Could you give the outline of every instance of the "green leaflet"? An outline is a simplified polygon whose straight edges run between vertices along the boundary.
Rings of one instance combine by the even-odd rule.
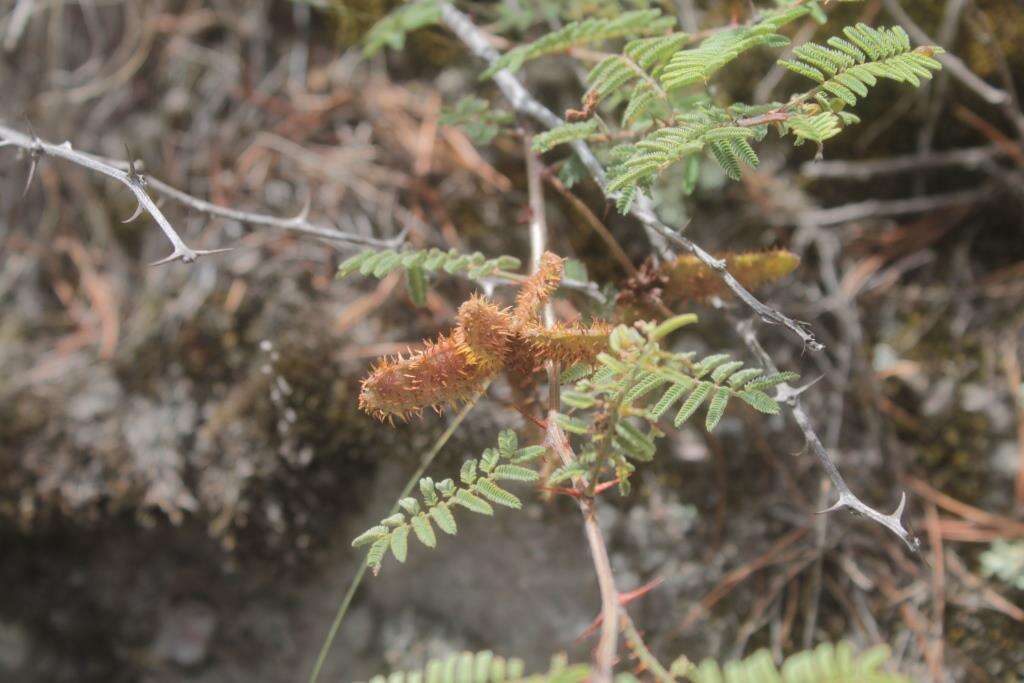
[[[457,532],[457,525],[455,519],[448,506],[443,504],[430,508],[429,513],[435,522],[441,530],[450,535],[455,535]]]
[[[476,491],[484,497],[492,502],[515,509],[520,509],[522,505],[521,501],[515,496],[509,492],[501,488],[490,479],[480,479],[476,485]]]
[[[742,390],[738,395],[746,403],[760,412],[773,415],[780,413],[780,406],[775,400],[762,391],[754,389],[752,390]]]
[[[418,515],[410,519],[411,526],[420,542],[428,547],[432,548],[436,546],[436,538],[428,516],[424,515]]]
[[[405,272],[407,290],[413,303],[418,306],[425,305],[428,286],[427,273],[442,271],[449,274],[459,274],[474,280],[486,279],[501,271],[514,271],[522,267],[518,258],[504,255],[488,259],[481,253],[463,254],[453,249],[446,252],[436,248],[426,250],[400,251],[390,250],[365,250],[346,259],[338,267],[336,279],[344,279],[358,273],[364,276],[382,278],[399,269]]]
[[[473,512],[490,516],[493,515],[493,507],[486,501],[482,499],[465,489],[459,489],[453,498],[455,502]]]
[[[713,396],[709,405],[706,417],[705,427],[710,433],[716,427],[724,414],[731,395],[729,388],[723,386],[718,388]]]
[[[818,83],[817,88],[833,96],[848,106],[855,106],[860,98],[867,97],[869,88],[875,86],[878,78],[885,78],[919,87],[922,79],[930,79],[932,71],[940,70],[941,64],[932,56],[943,52],[941,48],[931,46],[914,49],[905,31],[900,26],[874,28],[861,23],[843,29],[844,37],[832,36],[825,45],[807,43],[793,50],[794,58],[778,60],[780,65]],[[807,139],[816,139],[804,134]]]
[[[520,498],[496,483],[502,480],[513,482],[532,483],[539,478],[538,472],[525,465],[540,458],[547,450],[544,446],[519,447],[519,441],[514,431],[505,429],[499,434],[497,447],[486,448],[479,459],[472,458],[465,461],[460,469],[459,485],[449,478],[435,483],[429,476],[419,479],[419,490],[422,501],[410,496],[399,500],[396,507],[401,510],[388,516],[353,540],[353,546],[370,546],[367,556],[367,564],[377,573],[388,549],[400,563],[407,557],[410,534],[420,543],[429,548],[435,548],[438,540],[433,525],[449,536],[456,534],[458,529],[452,507],[457,505],[479,514],[490,515],[494,513],[492,503],[515,509],[523,507]]]
[[[697,386],[690,394],[684,402],[674,419],[673,423],[675,427],[679,427],[690,417],[691,417],[711,393],[715,385],[705,382],[701,382]]]
[[[743,660],[730,662],[723,667],[713,660],[705,660],[685,673],[691,683],[853,683],[909,683],[909,679],[900,675],[887,673],[882,667],[889,657],[889,649],[885,646],[877,646],[857,655],[847,642],[836,644],[824,643],[814,649],[797,653],[787,658],[780,668],[776,666],[768,650],[760,650]]]
[[[404,563],[407,555],[408,543],[409,527],[403,526],[393,530],[390,537],[390,547],[392,554],[400,563]]]
[[[628,36],[661,33],[675,24],[673,17],[662,17],[659,9],[627,11],[614,18],[592,18],[569,23],[557,30],[547,34],[529,44],[518,46],[505,53],[481,74],[481,79],[489,78],[502,69],[517,71],[528,61],[542,56],[566,51],[572,47],[595,43]]]

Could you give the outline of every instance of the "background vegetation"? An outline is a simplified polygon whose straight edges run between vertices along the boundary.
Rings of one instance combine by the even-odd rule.
[[[78,165],[10,146],[0,151],[0,677],[18,680],[291,680],[306,677],[362,553],[349,542],[386,515],[403,484],[454,415],[387,428],[357,410],[358,382],[374,359],[452,328],[457,306],[478,288],[468,277],[436,277],[427,291],[406,290],[403,272],[335,280],[336,267],[371,241],[529,259],[529,201],[518,122],[456,36],[437,26],[410,33],[402,50],[362,56],[367,30],[393,8],[390,2],[69,2],[14,0],[0,4],[0,126],[120,161],[194,197],[251,214],[218,214],[179,200],[151,180],[146,189],[191,249],[230,251],[151,267],[169,254],[166,239],[149,214],[123,224],[137,206],[129,188]],[[691,193],[656,191],[660,213],[713,253],[787,248],[802,258],[792,275],[757,290],[759,298],[810,326],[825,349],[814,353],[780,325],[751,326],[775,363],[816,382],[801,398],[857,495],[885,511],[908,491],[907,524],[924,544],[914,556],[887,530],[848,514],[816,515],[834,496],[795,424],[732,404],[709,433],[701,417],[659,442],[659,457],[636,474],[631,498],[602,494],[598,514],[620,590],[641,590],[628,605],[636,627],[658,656],[733,659],[765,646],[775,657],[844,638],[861,650],[885,642],[894,667],[915,680],[1015,681],[1023,676],[1024,398],[1021,374],[1024,277],[1022,218],[1021,9],[1012,1],[870,2],[832,5],[825,28],[805,17],[784,29],[796,42],[821,41],[848,24],[903,25],[915,44],[942,44],[959,61],[919,90],[885,82],[855,108],[863,123],[827,142],[823,161],[813,146],[768,140],[736,183],[713,161],[702,162]],[[594,642],[583,636],[601,606],[575,502],[564,496],[534,495],[520,482],[523,513],[458,517],[459,533],[432,551],[410,544],[407,561],[365,582],[328,656],[321,680],[359,680],[467,649],[520,657],[528,671],[543,670],[556,650],[585,663]],[[635,220],[608,206],[592,182],[554,176],[566,154],[556,149],[543,157],[550,249],[571,259],[569,277],[644,292],[646,270],[631,274],[592,227],[594,216],[621,243],[626,262],[640,268],[650,251]],[[465,3],[502,48],[564,22],[613,14],[614,2],[537,3]],[[497,380],[431,467],[438,482],[494,445],[502,428],[523,429],[512,389]],[[809,81],[774,65],[780,50],[758,49],[714,76],[717,97],[758,103],[806,88]],[[738,303],[674,302],[673,310],[699,312],[701,324],[679,332],[700,358],[724,349],[753,364],[737,330],[751,314]],[[519,75],[554,112],[581,107],[578,63],[556,57],[524,65]],[[749,4],[679,1],[659,5],[690,31],[748,20]],[[589,305],[585,287],[555,301],[563,320]],[[689,183],[682,164],[668,171],[669,188]],[[493,296],[510,303],[515,290],[497,286]]]

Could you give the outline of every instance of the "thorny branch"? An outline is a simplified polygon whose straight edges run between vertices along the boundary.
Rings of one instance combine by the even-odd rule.
[[[898,506],[892,514],[885,514],[878,511],[861,501],[851,490],[812,426],[810,419],[803,407],[799,397],[804,389],[795,389],[787,384],[780,384],[777,390],[776,399],[788,405],[808,444],[832,482],[838,494],[838,499],[832,506],[821,512],[832,512],[846,508],[862,515],[888,529],[902,540],[912,551],[917,552],[920,547],[920,540],[903,526],[902,518],[906,502],[906,493],[902,492]],[[735,325],[744,342],[768,372],[773,373],[779,371],[758,340],[749,321],[744,321]]]
[[[630,212],[644,227],[653,246],[663,256],[671,256],[670,244],[689,252],[718,274],[734,294],[757,314],[763,321],[783,325],[799,337],[805,346],[813,350],[820,350],[824,348],[817,340],[807,324],[793,319],[762,302],[741,285],[726,268],[725,261],[714,257],[694,242],[668,226],[658,217],[649,199],[639,194]],[[515,110],[534,119],[549,128],[564,124],[562,119],[534,98],[520,81],[508,70],[501,70],[492,78]],[[442,22],[468,47],[473,54],[492,64],[500,56],[489,41],[486,33],[474,25],[467,15],[445,2],[441,7]],[[603,191],[607,188],[605,169],[584,141],[574,141],[572,148]],[[616,196],[605,192],[611,200]]]
[[[610,683],[617,650],[618,622],[618,595],[604,538],[597,521],[595,500],[591,496],[581,495],[577,499],[583,517],[585,532],[597,576],[601,598],[602,627],[595,658],[597,670],[593,680],[597,683]],[[542,174],[543,166],[538,154],[531,149],[532,136],[526,135],[524,140],[530,213],[531,271],[539,269],[541,257],[548,247],[548,230],[545,216]],[[550,364],[548,370],[549,388],[546,443],[558,456],[565,466],[576,460],[567,437],[558,425],[555,418],[560,409],[559,372],[556,364]],[[544,308],[544,324],[549,328],[554,322],[554,311],[549,301]],[[584,491],[580,481],[576,481],[577,491]]]
[[[178,260],[191,264],[198,256],[223,252],[227,249],[205,250],[194,250],[186,244],[157,205],[146,191],[147,186],[166,197],[204,213],[252,225],[265,226],[301,233],[333,241],[386,248],[396,246],[404,239],[404,232],[391,240],[377,240],[310,223],[305,211],[293,218],[282,218],[219,206],[187,194],[155,178],[141,173],[132,160],[122,161],[106,158],[75,150],[69,141],[58,145],[33,135],[28,135],[0,124],[0,147],[12,147],[22,149],[30,156],[29,184],[32,180],[38,158],[44,155],[68,161],[117,180],[129,188],[139,203],[139,208],[125,223],[145,212],[152,216],[173,246],[172,254],[154,263],[159,265]]]

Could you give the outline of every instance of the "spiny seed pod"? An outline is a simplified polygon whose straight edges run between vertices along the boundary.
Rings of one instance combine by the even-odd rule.
[[[509,310],[505,310],[479,296],[475,295],[460,306],[458,313],[459,324],[456,330],[457,339],[464,344],[472,362],[483,367],[494,369],[500,368],[504,363],[508,351],[509,337],[512,327],[512,319]]]
[[[432,407],[440,412],[443,407],[472,399],[501,371],[505,370],[518,379],[527,379],[546,362],[553,361],[568,365],[580,363],[594,363],[598,354],[607,347],[610,327],[602,323],[587,327],[577,324],[558,324],[549,329],[540,326],[537,310],[551,296],[561,279],[563,267],[562,259],[547,251],[542,257],[539,271],[525,281],[519,294],[514,312],[502,308],[480,296],[474,296],[459,307],[458,324],[449,336],[445,336],[404,358],[400,356],[381,360],[363,381],[359,401],[360,408],[382,420],[419,415],[424,408]]]
[[[541,258],[538,270],[532,275],[524,283],[517,297],[514,315],[517,322],[521,324],[537,319],[537,312],[540,306],[549,299],[562,279],[564,260],[551,252],[544,252]]]
[[[381,360],[363,381],[359,401],[360,408],[382,420],[396,416],[402,419],[421,413],[424,408],[432,407],[439,412],[445,405],[454,405],[472,399],[496,373],[499,368],[488,368],[474,362],[470,351],[457,333],[449,337],[442,336],[435,342],[428,342],[424,348],[405,358],[399,357]]]
[[[548,361],[558,362],[564,367],[580,364],[593,365],[596,361],[597,355],[608,348],[608,336],[612,327],[606,323],[598,322],[588,326],[578,324],[557,323],[550,328],[530,330],[523,335],[528,346],[527,352],[533,359],[536,367]]]
[[[668,278],[661,297],[669,305],[685,301],[702,301],[714,296],[725,298],[732,296],[732,292],[716,273],[693,255],[684,255],[662,267],[662,273]],[[791,252],[779,249],[771,251],[716,255],[725,259],[727,269],[746,289],[753,289],[782,278],[794,271],[800,262],[799,257]]]

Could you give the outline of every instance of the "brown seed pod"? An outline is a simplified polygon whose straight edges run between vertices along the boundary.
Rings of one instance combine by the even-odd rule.
[[[673,262],[663,266],[662,273],[667,279],[661,296],[667,305],[688,301],[703,301],[714,296],[728,298],[732,296],[732,292],[717,274],[695,256],[687,254],[679,257]],[[720,254],[715,257],[725,259],[727,270],[747,289],[755,289],[763,285],[780,279],[794,271],[800,262],[799,257],[791,252],[780,249],[770,251],[733,254]]]

